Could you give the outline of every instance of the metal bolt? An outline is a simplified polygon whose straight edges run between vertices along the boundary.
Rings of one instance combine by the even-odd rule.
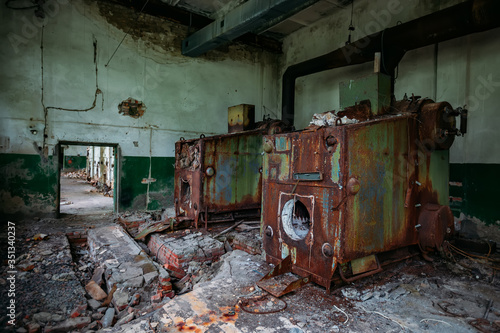
[[[416,204],[415,207],[420,207],[422,205],[420,204]]]

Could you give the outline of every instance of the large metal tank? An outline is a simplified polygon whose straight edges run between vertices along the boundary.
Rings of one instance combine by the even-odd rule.
[[[369,99],[335,114],[318,114],[319,123],[297,132],[264,136],[262,221],[263,242],[268,262],[278,265],[286,258],[291,261],[291,271],[329,289],[336,278],[349,282],[380,271],[382,260],[402,257],[396,250],[413,245],[427,251],[440,245],[453,228],[453,217],[448,206],[448,171],[449,149],[458,131],[455,127],[455,118],[462,110],[455,110],[447,103],[435,103],[431,100],[412,97],[372,111]]]
[[[259,217],[261,204],[262,158],[262,142],[264,134],[280,133],[287,128],[281,121],[267,120],[256,124],[255,129],[234,133],[206,137],[202,135],[199,139],[183,140],[176,142],[175,147],[176,160],[175,165],[175,180],[174,197],[176,217],[179,222],[186,221],[194,223],[196,228],[201,223],[229,221],[241,218]]]

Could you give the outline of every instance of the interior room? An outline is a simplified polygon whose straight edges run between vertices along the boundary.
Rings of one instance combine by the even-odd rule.
[[[13,332],[378,332],[498,332],[500,328],[500,256],[496,247],[500,239],[498,196],[500,165],[500,56],[500,2],[492,0],[275,0],[4,0],[0,12],[0,69],[0,138],[1,296],[0,326]]]

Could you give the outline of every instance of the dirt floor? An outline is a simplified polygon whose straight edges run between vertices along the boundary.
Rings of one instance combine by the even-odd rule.
[[[386,267],[382,273],[338,287],[328,294],[324,288],[311,284],[278,299],[268,297],[254,285],[271,268],[264,260],[262,255],[253,255],[226,247],[227,253],[217,262],[202,265],[202,270],[192,274],[205,277],[191,280],[195,285],[171,298],[166,297],[156,305],[148,300],[141,300],[141,304],[119,311],[94,301],[85,289],[99,263],[93,262],[84,239],[74,236],[102,226],[115,225],[118,217],[113,214],[112,198],[102,196],[83,180],[62,178],[63,202],[72,202],[61,206],[61,219],[30,219],[16,222],[16,243],[15,284],[10,283],[11,271],[4,260],[0,273],[0,330],[15,332],[160,332],[264,332],[268,333],[367,332],[500,332],[500,279],[497,275],[500,264],[500,256],[496,253],[485,254],[463,253],[453,249],[447,259],[435,254],[431,263],[418,256]],[[231,231],[223,240],[236,239],[238,234],[258,241],[258,229]],[[13,286],[15,291],[15,327],[8,326],[10,293]],[[2,258],[6,258],[7,236],[2,233]],[[111,317],[116,324],[106,325],[106,316],[111,308]],[[200,324],[204,316],[212,318],[210,323]],[[222,228],[215,228],[208,233],[217,234]],[[217,318],[213,316],[221,309],[225,310]],[[144,243],[139,243],[141,247],[148,251]],[[173,278],[172,285],[181,282]],[[134,319],[126,324],[124,318]],[[270,310],[269,314],[258,314]],[[141,311],[133,311],[141,306]]]

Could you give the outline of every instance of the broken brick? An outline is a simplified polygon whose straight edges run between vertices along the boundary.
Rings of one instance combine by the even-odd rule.
[[[98,301],[105,299],[107,295],[101,287],[93,280],[91,280],[85,287],[85,289],[92,298]]]
[[[82,305],[78,305],[71,313],[70,317],[73,318],[78,317],[86,310],[87,306],[87,304],[80,304]]]
[[[170,264],[165,264],[164,266],[165,268],[169,273],[172,276],[179,279],[183,278],[186,274],[184,270],[176,267]]]

